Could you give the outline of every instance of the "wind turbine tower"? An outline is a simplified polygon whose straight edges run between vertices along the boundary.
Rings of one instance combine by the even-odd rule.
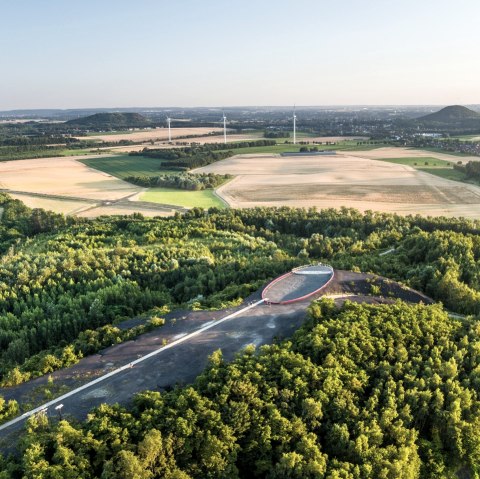
[[[224,144],[228,143],[227,142],[227,138],[226,121],[227,119],[224,112],[223,115],[223,122],[224,138]]]
[[[171,141],[171,118],[169,117],[167,117],[168,131],[168,140],[170,144]]]
[[[295,107],[294,105],[293,120],[293,144],[296,144],[296,118]]]

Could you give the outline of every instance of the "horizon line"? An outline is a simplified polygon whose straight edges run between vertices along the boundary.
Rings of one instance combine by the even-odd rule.
[[[40,111],[44,110],[59,111],[82,110],[119,110],[138,109],[142,110],[186,109],[218,109],[220,110],[228,108],[236,109],[245,108],[278,108],[293,109],[292,105],[237,105],[223,106],[211,105],[209,106],[204,105],[200,106],[121,106],[73,107],[44,107],[22,108],[16,108],[0,109],[0,113],[4,113],[28,111]],[[363,103],[355,104],[342,104],[302,105],[296,105],[296,108],[335,108],[356,107],[369,108],[378,107],[382,108],[395,107],[433,107],[452,106],[456,105],[463,106],[480,106],[480,103],[458,103],[454,104],[438,103],[429,103],[423,104],[419,103],[393,104],[374,104]]]

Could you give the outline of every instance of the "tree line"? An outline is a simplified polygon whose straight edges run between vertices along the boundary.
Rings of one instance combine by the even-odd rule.
[[[184,173],[182,174],[174,174],[155,176],[131,176],[124,178],[124,180],[133,184],[144,187],[166,187],[187,190],[203,190],[216,188],[233,177],[230,175],[220,175],[212,173],[193,174]]]
[[[207,165],[234,155],[233,150],[244,148],[264,146],[272,146],[277,143],[273,140],[262,140],[248,141],[236,143],[229,143],[225,145],[221,143],[216,143],[169,149],[150,149],[146,148],[141,151],[128,153],[131,156],[146,156],[163,160],[162,167],[172,167],[186,170]]]
[[[278,131],[266,130],[264,133],[264,137],[270,139],[288,138],[290,137],[290,133],[287,131]]]
[[[474,161],[470,161],[465,164],[465,165],[457,163],[454,166],[455,169],[465,174],[468,179],[479,180],[480,180],[480,162]]]

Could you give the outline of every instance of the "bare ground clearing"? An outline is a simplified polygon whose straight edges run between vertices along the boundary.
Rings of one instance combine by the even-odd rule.
[[[373,152],[352,152],[331,156],[290,158],[273,155],[240,155],[194,170],[198,172],[236,175],[235,179],[219,188],[216,192],[232,207],[278,206],[307,207],[315,206],[321,208],[348,206],[362,211],[371,210],[409,214],[460,216],[480,219],[480,187],[440,178],[404,165],[373,160],[365,157]],[[413,154],[412,150],[393,148],[391,155],[396,158]],[[387,152],[383,148],[378,157],[384,158]]]

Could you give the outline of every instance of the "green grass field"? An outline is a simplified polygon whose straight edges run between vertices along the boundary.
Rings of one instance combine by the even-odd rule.
[[[97,154],[99,153],[103,154],[108,153],[108,150],[102,150],[98,151],[93,148],[86,148],[84,149],[67,149],[61,150],[59,157],[60,156],[67,156],[88,155]]]
[[[418,170],[426,172],[446,179],[451,180],[462,182],[466,182],[466,175],[461,172],[452,168],[437,168],[419,167]]]
[[[385,158],[380,160],[383,161],[410,166],[417,168],[429,168],[427,169],[436,168],[445,168],[452,164],[453,169],[453,163],[448,161],[435,158],[431,157],[408,157],[404,158]],[[428,165],[425,164],[428,163]]]
[[[478,134],[474,134],[470,135],[463,135],[453,136],[449,138],[451,139],[455,139],[463,141],[480,141],[480,135]]]
[[[460,157],[471,156],[471,155],[459,152],[453,152],[438,148],[413,148],[417,150],[422,150],[428,152],[432,152],[446,154]]]
[[[216,196],[213,190],[191,191],[169,188],[151,188],[140,196],[140,200],[156,203],[168,204],[189,207],[198,207],[207,208],[211,207],[226,208],[227,206],[220,198]]]
[[[89,167],[102,171],[124,180],[127,176],[154,176],[168,174],[177,174],[180,172],[161,168],[161,159],[138,156],[121,155],[112,157],[83,159],[80,161]],[[190,207],[196,206],[205,208],[214,207],[224,208],[228,206],[219,198],[215,194],[212,190],[192,191],[170,188],[151,188],[140,196],[140,200],[158,203]]]
[[[453,166],[454,162],[451,162],[431,157],[410,157],[406,158],[388,158],[378,160],[383,161],[410,166],[416,169],[445,179],[473,184],[477,184],[479,183],[467,179],[464,173],[454,169]]]
[[[111,157],[83,159],[80,161],[89,167],[102,171],[117,177],[123,179],[129,176],[157,176],[162,174],[179,173],[161,167],[162,160],[154,158],[139,156],[120,155]]]

